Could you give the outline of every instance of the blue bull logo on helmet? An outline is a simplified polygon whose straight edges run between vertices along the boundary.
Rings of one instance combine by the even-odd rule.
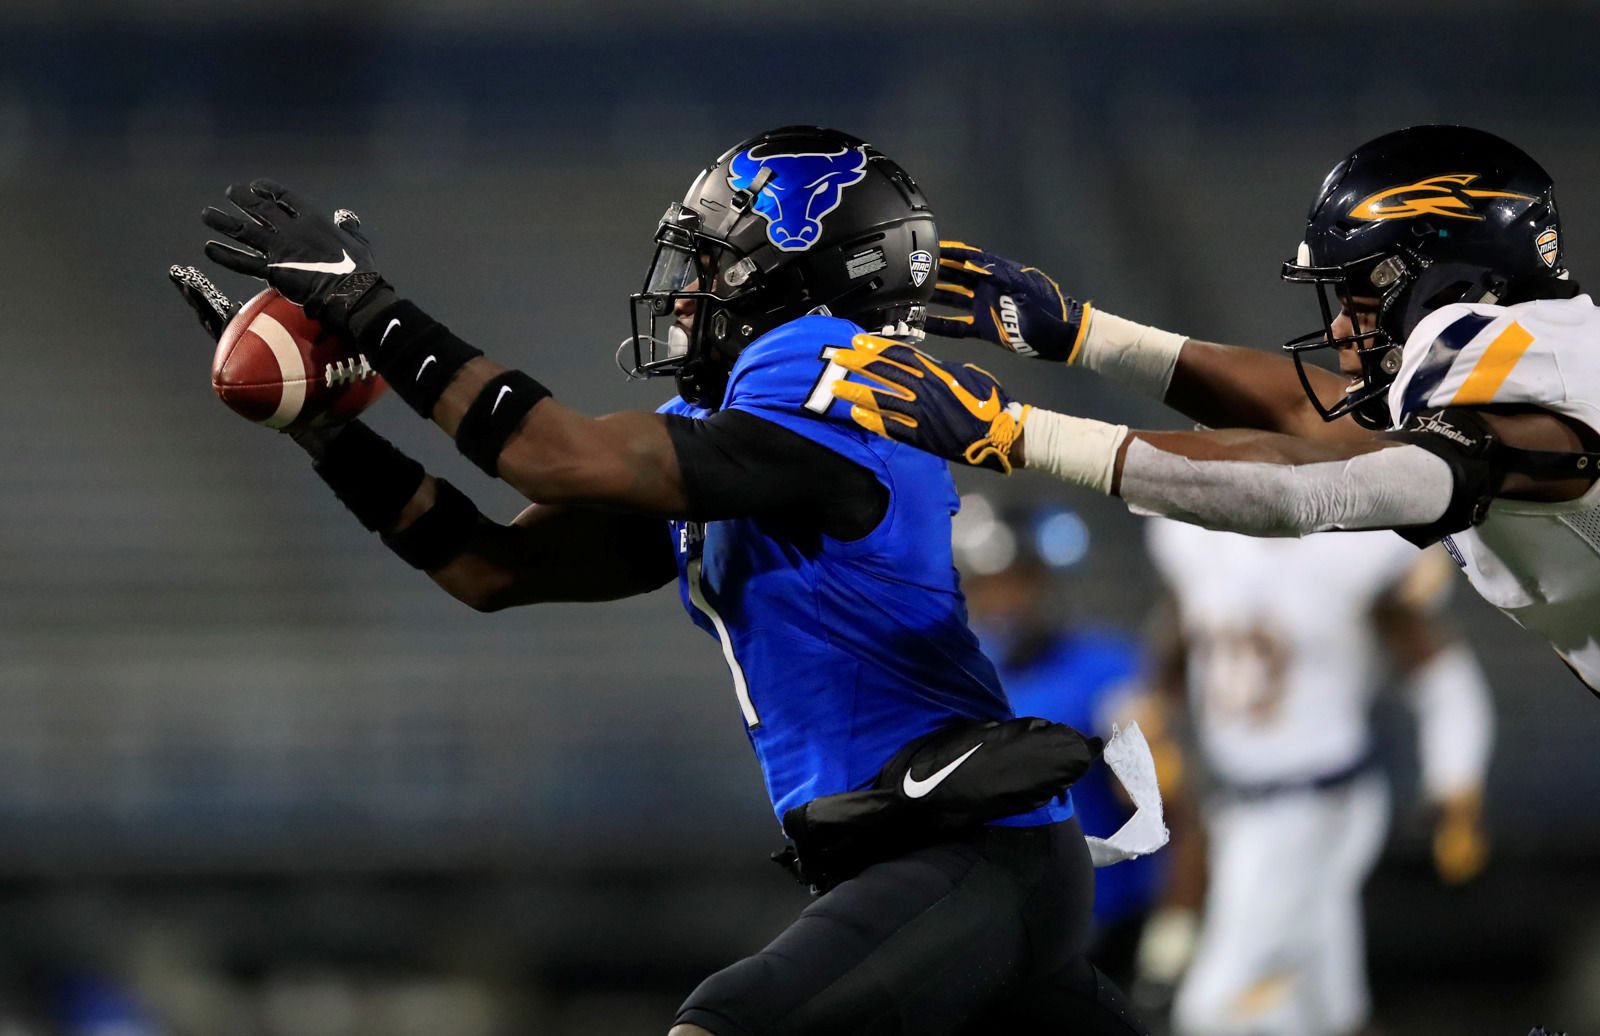
[[[736,154],[731,160],[728,179],[730,187],[740,191],[752,187],[763,170],[770,170],[771,176],[761,188],[752,208],[768,221],[767,235],[772,244],[783,251],[803,251],[813,246],[821,236],[823,218],[839,206],[844,190],[865,178],[867,157],[861,148],[847,148],[837,153],[759,154],[759,145]]]

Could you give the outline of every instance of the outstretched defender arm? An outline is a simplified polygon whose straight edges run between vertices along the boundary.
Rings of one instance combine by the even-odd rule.
[[[1402,528],[1427,542],[1480,521],[1489,501],[1498,497],[1550,502],[1574,499],[1588,491],[1593,477],[1507,470],[1481,451],[1486,440],[1526,450],[1579,453],[1586,445],[1577,428],[1553,414],[1530,408],[1515,412],[1460,408],[1418,414],[1398,431],[1349,440],[1315,440],[1277,433],[1230,429],[1183,432],[1135,431],[1036,410],[1018,445],[1023,463],[1074,483],[1101,466],[1091,458],[1117,438],[1109,483],[1096,487],[1120,496],[1133,507],[1204,525],[1260,535],[1296,535],[1331,529]]]
[[[1354,442],[1372,438],[1374,434],[1347,416],[1331,422],[1325,421],[1312,405],[1297,377],[1294,363],[1289,357],[1252,348],[1214,343],[1190,338],[1182,342],[1173,367],[1171,380],[1160,399],[1168,406],[1207,427],[1256,429],[1327,441]],[[1308,366],[1305,371],[1320,399],[1338,398],[1346,382],[1330,371]]]
[[[1449,464],[1420,447],[1371,439],[1354,442],[1315,441],[1278,433],[1231,429],[1174,433],[1133,431],[1116,445],[1111,480],[1103,490],[1122,497],[1132,509],[1215,528],[1256,535],[1297,536],[1318,530],[1424,527],[1443,519],[1455,492]],[[1021,445],[1023,464],[1074,482],[1079,450],[1092,436],[1079,436],[1071,418],[1036,410],[1034,443]]]
[[[1565,500],[1581,495],[1593,481],[1592,475],[1527,474],[1499,462],[1498,443],[1526,450],[1581,451],[1578,430],[1552,413],[1528,407],[1517,411],[1462,408],[1418,412],[1400,431],[1348,441],[1315,440],[1271,432],[1235,429],[1182,432],[1139,431],[1041,410],[1012,401],[992,375],[972,365],[950,366],[918,350],[873,336],[859,336],[851,348],[835,354],[832,361],[860,377],[833,385],[834,394],[852,403],[852,417],[865,428],[951,459],[1007,471],[1017,462],[1077,485],[1121,496],[1134,510],[1253,535],[1297,535],[1333,529],[1397,529],[1418,542],[1428,542],[1481,521],[1490,500],[1502,495],[1534,500]]]
[[[928,317],[928,332],[954,338],[978,338],[1024,356],[1092,370],[1132,390],[1155,399],[1206,426],[1257,429],[1331,441],[1358,441],[1372,436],[1348,417],[1327,423],[1308,400],[1297,375],[1295,361],[1280,353],[1203,341],[1126,320],[1065,294],[1047,273],[960,242],[943,241],[935,300],[955,313]],[[1344,392],[1346,380],[1328,370],[1307,366],[1306,375],[1320,399],[1338,399]]]

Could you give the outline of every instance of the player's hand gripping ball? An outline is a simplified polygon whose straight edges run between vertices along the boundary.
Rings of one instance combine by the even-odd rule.
[[[244,417],[269,427],[290,432],[349,421],[370,406],[385,390],[387,385],[349,341],[330,333],[276,290],[269,287],[244,304],[221,331],[212,365],[212,386],[224,403]]]
[[[237,213],[210,206],[202,212],[202,221],[233,243],[210,241],[205,246],[206,257],[228,269],[265,281],[302,306],[313,318],[342,333],[348,329],[351,312],[385,282],[375,268],[370,242],[358,231],[362,223],[353,211],[341,208],[328,217],[319,206],[272,180],[258,179],[247,185],[231,185],[226,192]]]

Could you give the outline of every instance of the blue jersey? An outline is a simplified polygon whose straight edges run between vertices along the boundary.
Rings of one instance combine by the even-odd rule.
[[[1000,667],[1008,692],[1017,712],[1064,723],[1086,733],[1110,737],[1109,722],[1105,715],[1109,697],[1137,675],[1139,656],[1135,646],[1113,635],[1083,632],[1060,635],[1049,648],[1025,665]],[[1097,923],[1105,925],[1150,909],[1164,886],[1165,856],[1154,853],[1096,871],[1094,915]],[[1132,813],[1117,792],[1108,766],[1095,766],[1074,785],[1074,802],[1085,833],[1103,837],[1111,835]]]
[[[890,491],[886,514],[871,533],[849,543],[816,533],[797,535],[769,519],[743,518],[704,523],[673,522],[682,598],[694,622],[719,640],[776,815],[819,796],[862,789],[904,743],[955,721],[1009,720],[1013,715],[996,673],[969,629],[951,553],[950,526],[958,501],[945,461],[858,429],[829,388],[847,372],[830,362],[831,349],[846,347],[862,329],[843,319],[812,314],[784,325],[748,345],[732,367],[722,409],[741,410],[816,442],[870,471]],[[1072,816],[1069,795],[1038,810],[1000,822],[1017,826],[1044,824]],[[711,412],[675,399],[660,412],[703,419]]]

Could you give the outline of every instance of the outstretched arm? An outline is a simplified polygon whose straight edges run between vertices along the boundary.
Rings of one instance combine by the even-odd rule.
[[[317,471],[368,528],[380,532],[389,546],[460,599],[484,609],[543,600],[600,600],[653,589],[676,570],[662,518],[706,520],[772,512],[813,515],[826,533],[850,539],[872,528],[883,514],[883,488],[870,473],[818,444],[747,414],[726,411],[703,421],[638,412],[591,418],[562,405],[536,379],[492,361],[397,293],[380,276],[356,215],[342,208],[331,215],[278,183],[259,180],[227,189],[238,214],[211,207],[201,218],[231,243],[208,242],[206,255],[229,269],[263,279],[330,331],[352,340],[401,398],[452,436],[461,452],[490,475],[503,479],[536,504],[509,526],[491,522],[447,482],[428,477],[416,463],[358,423],[330,435],[301,438],[317,459]]]
[[[371,247],[359,232],[360,222],[348,209],[332,214],[278,183],[259,180],[226,191],[237,213],[210,207],[201,215],[205,223],[230,241],[207,243],[207,256],[232,270],[262,278],[330,330],[351,337],[402,399],[454,437],[460,450],[492,476],[501,477],[535,502],[595,502],[660,515],[685,515],[688,505],[665,420],[655,414],[631,413],[596,420],[553,402],[550,391],[531,377],[491,361],[417,307],[400,299],[378,272]]]
[[[449,483],[436,478],[358,420],[339,425],[310,427],[289,434],[313,458],[315,470],[368,529],[380,533],[387,546],[459,600],[484,611],[540,601],[588,601],[613,599],[653,590],[675,576],[675,564],[665,521],[647,516],[565,506],[531,506],[508,525],[490,520]],[[173,266],[168,274],[212,340],[218,339],[239,308],[193,267]]]
[[[507,526],[484,519],[459,552],[445,564],[427,573],[441,588],[478,611],[497,611],[508,607],[555,601],[596,601],[613,600],[655,590],[677,576],[667,525],[658,519],[570,506],[535,505],[528,507]]]
[[[1331,422],[1324,420],[1311,403],[1297,377],[1294,363],[1289,357],[1252,348],[1188,339],[1182,345],[1162,402],[1200,424],[1215,428],[1250,428],[1333,442],[1354,442],[1370,439],[1374,433],[1347,416]],[[1339,398],[1347,384],[1337,374],[1309,365],[1305,371],[1320,399],[1331,400]]]
[[[1569,499],[1584,492],[1592,477],[1507,472],[1495,443],[1536,450],[1581,450],[1575,429],[1543,410],[1509,413],[1460,408],[1418,413],[1400,432],[1348,441],[1314,440],[1270,432],[1237,429],[1172,432],[1139,431],[1032,408],[1011,400],[993,376],[972,365],[948,366],[917,349],[865,334],[832,359],[861,379],[835,383],[834,394],[852,403],[852,418],[869,429],[951,459],[1007,471],[1017,462],[1077,485],[1121,496],[1134,510],[1254,535],[1298,535],[1331,529],[1402,529],[1407,537],[1425,543],[1481,521],[1492,498]]]
[[[1397,431],[1359,440],[1331,441],[1244,430],[1209,430],[1189,432],[1128,431],[1113,448],[1115,461],[1109,490],[1136,508],[1210,526],[1261,535],[1295,535],[1331,529],[1398,529],[1415,542],[1428,543],[1482,521],[1493,498],[1509,498],[1549,502],[1573,499],[1588,491],[1594,477],[1585,474],[1510,470],[1499,458],[1501,446],[1557,454],[1585,449],[1579,430],[1554,414],[1534,409],[1512,412],[1457,408],[1416,413]],[[1072,482],[1099,466],[1094,458],[1121,428],[1038,410],[1020,447],[1031,466]]]
[[[486,517],[452,484],[423,472],[421,466],[357,421],[341,427],[300,433],[295,439],[314,459],[315,470],[364,526],[379,533],[386,546],[454,597],[481,612],[540,602],[612,600],[654,590],[677,575],[667,523],[661,518],[571,505],[532,505],[506,525]]]
[[[399,298],[378,273],[355,214],[340,209],[331,219],[302,197],[271,181],[259,180],[250,185],[229,187],[228,196],[245,218],[213,208],[203,214],[204,221],[235,244],[208,243],[207,255],[231,269],[264,279],[327,328],[351,337],[398,396],[453,437],[459,450],[492,477],[500,477],[536,503],[583,505],[653,516],[705,521],[775,512],[811,515],[825,532],[851,539],[874,526],[883,512],[883,488],[867,470],[796,433],[738,410],[724,410],[704,420],[635,411],[591,419],[553,400],[550,391],[530,376],[492,361],[413,304]]]
[[[1156,399],[1205,426],[1257,429],[1333,441],[1354,441],[1372,436],[1348,417],[1326,423],[1307,399],[1291,359],[1280,353],[1203,341],[1126,320],[1063,293],[1057,283],[1042,271],[956,241],[943,241],[935,301],[951,308],[955,315],[928,317],[929,332],[956,338],[977,337],[1019,354],[1095,371],[1132,390]],[[1338,399],[1346,382],[1330,371],[1308,366],[1306,373],[1321,400]]]
[[[533,406],[522,421],[496,441],[499,429],[492,429],[478,457],[469,452],[473,436],[485,433],[470,431],[463,437],[463,424],[470,412],[508,387],[500,402],[501,408],[511,405],[517,391],[530,391],[515,384],[516,373],[482,356],[470,360],[449,384],[428,416],[474,460],[529,499],[543,503],[592,503],[675,517],[689,515],[689,500],[665,416],[630,410],[596,418],[583,414],[547,396]],[[416,308],[402,303],[378,310],[366,326],[381,326],[385,313]]]
[[[1120,496],[1136,511],[1162,515],[1205,526],[1256,535],[1293,536],[1334,529],[1401,528],[1430,525],[1445,516],[1454,495],[1454,480],[1448,463],[1418,446],[1372,439],[1350,442],[1309,440],[1277,433],[1230,429],[1192,432],[1129,432],[1113,447],[1111,481],[1103,490]],[[1085,436],[1070,417],[1037,411],[1029,431],[1036,431],[1028,465],[1073,482],[1089,458],[1081,449],[1094,439],[1103,440],[1092,449],[1105,450],[1111,436],[1092,426]]]

